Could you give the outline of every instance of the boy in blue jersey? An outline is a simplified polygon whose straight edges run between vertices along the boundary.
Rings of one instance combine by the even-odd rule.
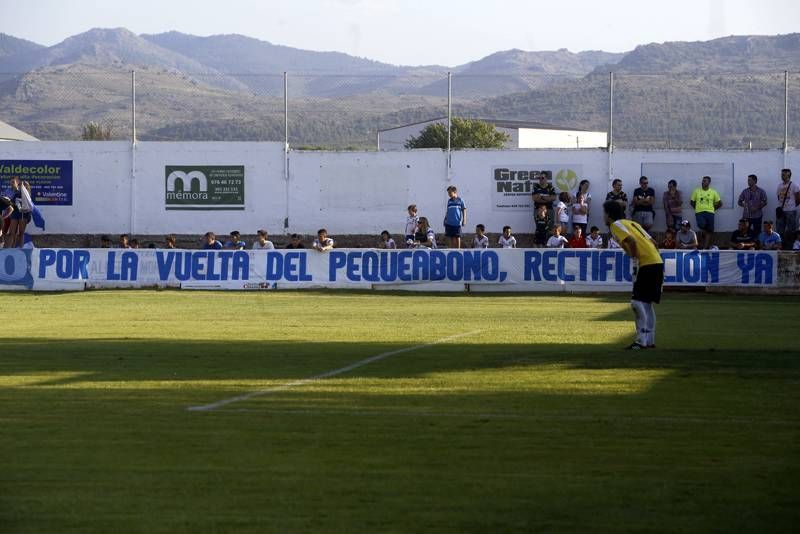
[[[466,215],[466,207],[462,199],[458,195],[457,187],[452,185],[447,188],[448,198],[446,213],[444,220],[445,234],[450,240],[450,244],[451,248],[460,248],[461,244],[461,227],[467,224]]]

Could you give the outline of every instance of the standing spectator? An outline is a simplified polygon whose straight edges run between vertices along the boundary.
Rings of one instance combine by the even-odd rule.
[[[553,228],[553,234],[548,240],[546,244],[547,248],[564,248],[568,243],[568,239],[561,234],[561,226],[556,224]]]
[[[777,192],[778,208],[776,208],[776,221],[777,233],[786,237],[788,249],[788,242],[797,230],[797,207],[800,203],[800,187],[791,180],[792,172],[790,169],[782,169],[781,174],[782,183],[778,187]]]
[[[773,221],[769,220],[763,222],[764,231],[759,234],[758,240],[760,249],[765,250],[780,250],[782,247],[782,239],[779,233],[775,232]]]
[[[512,230],[510,226],[507,225],[503,227],[502,235],[499,237],[498,244],[503,248],[516,248],[517,244],[516,238],[512,234]]]
[[[632,208],[632,220],[638,222],[647,232],[652,228],[654,221],[654,210],[655,192],[653,188],[648,187],[648,178],[642,175],[639,180],[639,187],[634,190],[631,204]]]
[[[568,244],[570,248],[587,248],[587,243],[585,238],[583,234],[582,226],[575,226],[572,238],[569,240]]]
[[[129,235],[127,234],[121,234],[119,237],[119,248],[126,249],[127,249],[131,248],[129,240],[130,240]]]
[[[275,249],[274,244],[268,240],[268,232],[262,228],[257,231],[257,236],[256,241],[254,241],[252,245],[252,249],[257,250],[271,250]]]
[[[586,243],[588,248],[600,249],[603,248],[603,238],[599,232],[599,228],[595,226],[592,226],[589,234],[585,237]]]
[[[332,250],[334,247],[334,240],[328,236],[327,230],[324,228],[320,228],[317,233],[317,238],[314,239],[312,246],[312,248],[320,252],[326,252]]]
[[[414,245],[419,248],[425,248],[436,249],[437,247],[434,230],[430,226],[428,219],[425,217],[419,217],[417,229],[414,240]]]
[[[676,233],[674,229],[670,227],[666,230],[664,239],[658,248],[662,249],[671,250],[677,248]]]
[[[532,198],[534,203],[534,209],[536,213],[538,213],[539,207],[543,205],[547,211],[551,213],[551,220],[553,220],[553,214],[552,212],[553,204],[557,197],[555,188],[548,180],[548,175],[545,173],[539,173],[538,182],[533,188]]]
[[[26,226],[31,221],[32,217],[33,204],[30,195],[30,185],[26,182],[21,181],[18,176],[12,176],[10,182],[12,190],[12,195],[10,199],[13,203],[14,209],[9,216],[10,221],[5,245],[6,248],[22,247]]]
[[[606,201],[613,200],[620,204],[623,210],[627,209],[627,205],[628,201],[627,195],[622,189],[622,183],[621,179],[617,178],[612,181],[612,191],[608,192],[606,196]]]
[[[165,237],[165,243],[164,248],[167,249],[176,249],[176,239],[175,235],[171,234],[170,234],[166,236]]]
[[[666,228],[678,231],[680,226],[680,222],[683,218],[682,213],[682,206],[683,204],[681,191],[677,189],[677,184],[676,180],[672,179],[668,183],[668,189],[663,194],[663,205],[666,223]]]
[[[556,225],[561,227],[561,234],[568,232],[569,227],[570,213],[569,207],[570,197],[569,192],[564,191],[559,194],[559,198],[556,204]]]
[[[712,241],[715,227],[715,211],[721,208],[722,202],[717,191],[710,187],[711,179],[709,176],[703,176],[701,183],[701,187],[694,190],[692,194],[690,202],[696,213],[696,221],[698,229],[701,233],[702,245],[702,249],[709,249]]]
[[[587,233],[588,225],[588,220],[591,204],[592,197],[589,191],[590,182],[584,178],[579,184],[571,210],[572,215],[573,233],[576,226],[581,226],[584,237]]]
[[[467,221],[466,207],[464,202],[458,195],[458,191],[456,186],[452,185],[447,187],[448,198],[445,217],[444,220],[445,234],[450,240],[450,248],[461,248],[461,243],[462,227],[466,225]]]
[[[548,236],[548,232],[552,224],[553,220],[548,208],[545,204],[541,204],[536,208],[536,212],[534,217],[535,233],[535,244],[538,246],[545,246]]]
[[[680,231],[676,234],[677,244],[679,249],[689,249],[694,250],[698,248],[698,241],[696,233],[691,228],[690,222],[687,220],[682,220]]]
[[[378,245],[378,248],[385,249],[397,249],[396,244],[387,230],[383,230],[380,235],[381,238]]]
[[[417,211],[417,207],[414,203],[407,207],[407,214],[405,225],[405,242],[407,246],[412,246],[414,242],[414,234],[416,233],[418,221]]]
[[[767,193],[757,185],[758,178],[754,173],[747,176],[748,187],[740,193],[738,200],[738,205],[743,208],[742,214],[742,218],[747,220],[750,231],[754,234],[760,231],[762,225],[763,209],[768,204]]]
[[[235,230],[235,231],[230,232],[229,236],[230,236],[229,240],[225,243],[224,248],[228,250],[243,250],[246,248],[246,244],[241,238],[240,232]]]
[[[756,249],[758,243],[757,238],[749,228],[749,220],[744,218],[739,220],[737,230],[732,233],[730,241],[730,245],[731,249],[742,250],[752,250]]]
[[[207,232],[203,237],[204,242],[202,248],[206,250],[219,250],[223,249],[222,243],[216,239],[216,236],[214,232]]]
[[[304,249],[305,247],[301,240],[300,235],[293,233],[290,237],[290,242],[286,245],[286,249]]]
[[[482,224],[477,224],[475,231],[475,235],[473,239],[472,246],[473,249],[487,249],[489,246],[489,238],[485,234],[485,226]]]

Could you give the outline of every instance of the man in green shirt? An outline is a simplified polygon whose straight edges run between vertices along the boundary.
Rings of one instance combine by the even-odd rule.
[[[707,176],[702,177],[701,187],[694,190],[691,196],[690,202],[691,206],[695,209],[697,229],[700,234],[699,238],[703,249],[709,249],[713,238],[715,211],[721,207],[722,203],[718,192],[710,187],[711,178]]]

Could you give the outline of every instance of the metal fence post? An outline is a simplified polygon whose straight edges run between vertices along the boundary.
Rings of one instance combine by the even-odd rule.
[[[289,185],[290,176],[289,171],[289,144],[288,121],[288,74],[285,70],[284,74],[284,168],[285,190],[285,209],[284,232],[287,236],[289,233],[289,217],[290,213],[289,206],[289,200],[290,196]]]
[[[608,130],[607,151],[608,165],[607,169],[608,175],[607,179],[610,183],[613,179],[613,115],[614,85],[614,76],[613,72],[609,72],[609,119]]]
[[[789,125],[788,127],[789,119],[789,74],[787,69],[784,73],[784,138],[783,147],[784,153],[788,153],[788,137]]]
[[[131,165],[130,188],[130,233],[135,235],[136,231],[135,221],[136,207],[136,147],[137,143],[136,134],[136,95],[135,91],[136,87],[135,70],[131,70]]]
[[[452,162],[451,155],[451,139],[452,117],[452,73],[448,71],[447,79],[448,83],[447,85],[448,89],[447,102],[447,180],[451,180],[451,166]]]

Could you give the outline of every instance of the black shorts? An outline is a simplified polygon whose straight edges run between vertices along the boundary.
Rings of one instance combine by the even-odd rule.
[[[664,266],[662,262],[658,264],[652,264],[640,267],[634,281],[632,299],[647,303],[660,303],[661,298],[664,274]]]
[[[445,235],[448,237],[462,237],[461,230],[461,226],[457,226],[449,225],[445,224]]]

